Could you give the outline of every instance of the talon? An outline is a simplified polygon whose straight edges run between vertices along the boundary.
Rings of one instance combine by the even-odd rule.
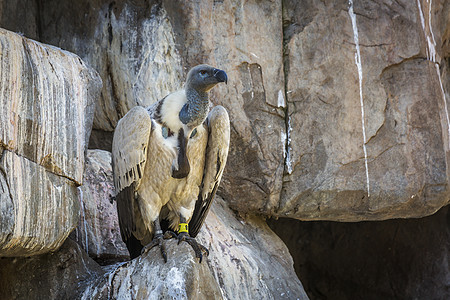
[[[165,232],[163,238],[167,240],[167,239],[178,238],[178,235],[174,232],[169,230]]]
[[[178,239],[178,246],[182,241],[186,241],[186,238],[190,236],[187,235],[189,234],[185,232],[181,232],[180,234],[179,232]]]
[[[178,244],[180,244],[182,240],[183,241],[187,242],[192,248],[194,251],[197,259],[198,258],[199,259],[199,263],[203,262],[202,261],[203,255],[203,251],[208,257],[209,255],[209,250],[204,246],[200,244],[193,238],[188,235],[188,233],[183,232],[178,235]]]
[[[161,253],[165,263],[167,263],[167,255],[165,245],[163,242],[163,236],[161,233],[157,233],[151,242],[145,246],[143,248],[141,251],[141,255],[145,254],[146,253],[156,246],[159,246]]]

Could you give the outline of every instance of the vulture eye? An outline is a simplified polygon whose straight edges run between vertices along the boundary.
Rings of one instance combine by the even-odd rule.
[[[206,75],[207,73],[207,71],[205,70],[201,70],[200,73],[202,75]]]

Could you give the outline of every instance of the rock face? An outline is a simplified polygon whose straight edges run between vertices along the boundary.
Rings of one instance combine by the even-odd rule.
[[[0,169],[1,185],[0,256],[16,256],[40,254],[57,249],[76,225],[79,213],[78,198],[76,185],[81,184],[84,167],[84,153],[90,133],[93,116],[94,102],[98,96],[101,81],[97,74],[83,63],[78,56],[54,47],[42,44],[0,28],[0,51],[1,55],[0,80],[0,105],[2,113],[0,117]]]
[[[40,254],[55,250],[62,244],[77,223],[79,210],[77,189],[74,182],[49,172],[39,165],[12,152],[5,150],[0,161],[2,184],[2,201],[0,205],[2,216],[0,224],[1,233],[0,256],[24,256]]]
[[[449,203],[450,95],[450,1],[424,0],[255,1],[226,0],[220,1],[72,0],[0,0],[0,26],[22,33],[28,37],[66,49],[80,56],[0,29],[0,256],[21,256],[56,251],[80,218],[81,224],[72,236],[95,258],[102,262],[124,258],[124,249],[118,236],[107,152],[90,152],[86,172],[84,154],[88,140],[91,148],[109,149],[116,121],[135,105],[148,105],[180,87],[189,68],[200,63],[209,63],[227,71],[230,82],[211,91],[211,101],[227,108],[232,124],[229,161],[218,193],[233,209],[249,216],[237,217],[222,202],[214,208],[199,238],[213,251],[207,263],[199,267],[191,260],[183,260],[187,247],[171,247],[171,255],[184,263],[175,269],[175,264],[161,266],[158,255],[121,265],[95,282],[90,280],[85,296],[122,296],[129,292],[150,296],[153,288],[175,295],[199,296],[188,291],[199,282],[186,279],[189,271],[204,278],[204,296],[231,298],[307,298],[290,267],[292,263],[283,246],[254,214],[310,220],[359,221],[428,216]],[[163,282],[146,278],[141,272],[153,271],[155,276],[186,276],[171,289]],[[126,291],[132,280],[141,288]],[[100,78],[83,61],[99,72],[104,84],[100,87]]]
[[[81,201],[80,205],[81,211],[78,226],[72,235],[72,238],[77,241],[88,254],[91,257],[103,264],[113,261],[129,259],[128,252],[125,245],[122,241],[119,228],[116,206],[114,200],[115,192],[113,184],[111,164],[111,153],[103,150],[88,150],[86,158],[86,166],[83,180],[84,184],[80,187],[81,191]]]
[[[420,219],[392,220],[377,222],[344,223],[334,222],[303,222],[296,220],[281,218],[277,221],[269,220],[270,227],[286,242],[294,259],[296,271],[311,299],[439,299],[450,299],[450,265],[448,259],[450,251],[450,207],[448,206],[438,211],[435,215]]]
[[[308,0],[298,1],[247,1],[244,6],[240,1],[106,1],[45,1],[30,6],[37,16],[28,25],[19,26],[6,16],[2,17],[11,27],[76,53],[99,71],[104,82],[101,99],[96,108],[92,145],[109,149],[111,134],[101,134],[113,130],[118,119],[133,105],[147,105],[179,87],[188,68],[198,63],[210,63],[228,71],[230,83],[212,90],[212,102],[226,107],[230,114],[232,126],[230,154],[220,193],[236,210],[309,220],[321,219],[347,221],[370,220],[429,215],[448,203],[448,185],[447,156],[449,145],[448,91],[450,84],[448,69],[450,53],[449,38],[448,1],[400,1],[390,4],[379,1],[336,1],[329,3]],[[4,15],[20,5],[4,4]],[[80,19],[86,26],[78,26]]]
[[[200,264],[196,261],[192,248],[185,243],[178,245],[175,239],[166,241],[168,262],[164,264],[159,249],[155,248],[146,254],[128,262],[110,266],[101,279],[92,282],[82,295],[82,299],[104,299],[109,297],[113,299],[224,299],[308,299],[292,267],[293,262],[287,248],[279,238],[270,230],[262,219],[254,217],[246,218],[236,217],[221,198],[216,200],[206,220],[205,225],[199,235],[197,240],[210,249],[210,256]]]
[[[443,77],[446,68],[442,57],[449,57],[449,52],[444,53],[445,36],[439,25],[446,17],[438,0],[431,5],[424,1],[401,1],[388,5],[372,1],[342,1],[326,4],[315,1],[303,1],[303,5],[285,0],[286,64],[289,124],[292,129],[289,144],[290,168],[284,178],[283,190],[278,214],[301,219],[325,219],[349,221],[423,216],[433,213],[448,202],[448,171],[446,166],[449,147],[448,95],[441,87],[449,82],[449,77]]]
[[[213,102],[225,106],[231,117],[231,141],[227,167],[221,185],[221,193],[229,203],[240,210],[269,213],[274,213],[278,205],[281,190],[286,138],[285,113],[285,86],[283,68],[283,51],[282,6],[280,1],[246,1],[245,5],[240,1],[207,1],[197,2],[175,1],[163,1],[163,8],[167,10],[174,28],[176,44],[184,60],[184,65],[189,67],[202,62],[218,65],[228,73],[229,83],[212,91]],[[252,201],[242,201],[249,198]]]

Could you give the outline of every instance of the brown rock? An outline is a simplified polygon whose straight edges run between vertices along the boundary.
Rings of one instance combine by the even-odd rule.
[[[348,0],[329,3],[311,0],[274,2],[208,1],[197,2],[175,1],[77,1],[45,1],[29,7],[38,16],[22,27],[23,31],[38,35],[43,40],[78,53],[99,71],[105,83],[96,112],[95,126],[98,130],[91,144],[108,150],[109,143],[101,144],[102,131],[112,131],[118,118],[134,105],[147,105],[179,87],[188,68],[198,63],[206,62],[225,69],[229,73],[230,83],[212,90],[212,101],[227,108],[231,116],[232,136],[228,166],[219,192],[237,210],[304,219],[360,220],[429,215],[447,202],[447,170],[441,173],[448,148],[447,124],[448,96],[443,101],[442,92],[450,88],[448,72],[449,40],[448,18],[449,4],[445,1],[353,1],[351,14]],[[412,105],[431,107],[427,118],[413,121],[412,106],[396,112],[395,104],[397,96]],[[417,130],[409,130],[422,120],[431,123],[419,125],[430,130],[430,136],[439,138],[431,148],[418,143]],[[5,15],[28,1],[22,0],[17,5],[5,4],[1,22],[15,22]],[[410,67],[411,60],[430,60],[430,66]],[[359,47],[360,59],[355,64],[356,43]],[[388,77],[404,78],[400,86]],[[410,94],[417,87],[421,88],[420,96]],[[404,77],[402,72],[417,72],[422,72]],[[386,128],[397,123],[404,127]],[[357,65],[361,66],[361,82]],[[78,26],[80,19],[86,26]],[[411,134],[405,141],[403,134]]]
[[[79,207],[77,199],[77,188],[73,182],[63,177],[58,176],[46,170],[42,167],[12,152],[4,150],[0,163],[0,174],[2,185],[2,193],[0,205],[2,217],[0,221],[0,256],[26,256],[40,254],[58,249],[76,225],[79,212]]]
[[[210,250],[210,255],[207,260],[209,267],[220,287],[224,299],[308,299],[301,283],[294,272],[292,258],[285,244],[270,229],[263,218],[254,216],[240,216],[235,214],[220,197],[216,197],[215,201],[203,227],[197,239]]]
[[[231,116],[232,127],[231,136],[232,141],[227,170],[222,183],[222,192],[237,209],[243,206],[248,210],[272,212],[278,205],[284,167],[285,133],[284,111],[285,107],[282,48],[281,2],[250,2],[242,6],[240,1],[206,1],[200,2],[164,1],[160,4],[147,1],[89,1],[89,4],[65,0],[56,2],[44,0],[42,6],[47,8],[39,13],[41,20],[41,39],[69,50],[79,55],[100,73],[104,83],[101,98],[97,104],[94,122],[94,129],[112,132],[118,119],[135,105],[148,105],[160,99],[168,93],[180,89],[189,68],[200,63],[208,63],[223,69],[228,73],[229,85],[215,88],[211,93],[212,103],[225,106]],[[104,150],[110,147],[108,142],[100,143],[97,134],[91,142]],[[245,196],[252,200],[243,205],[240,199]],[[79,20],[83,20],[86,25],[79,28]]]
[[[448,202],[448,183],[446,167],[446,154],[448,150],[448,125],[442,92],[439,82],[442,78],[430,56],[426,62],[424,35],[430,32],[422,29],[416,2],[403,1],[387,6],[381,3],[356,1],[352,12],[346,1],[330,4],[308,1],[302,6],[286,1],[285,16],[287,39],[287,78],[289,123],[292,128],[289,152],[291,166],[284,178],[283,192],[277,214],[307,220],[322,219],[351,221],[423,216],[431,214]],[[360,74],[358,70],[357,48],[360,52]]]
[[[65,0],[56,2],[44,0],[42,4],[43,9],[39,13],[41,20],[42,30],[41,39],[49,43],[57,45],[80,55],[82,59],[99,72],[103,82],[102,92],[96,107],[93,128],[112,132],[118,120],[131,108],[137,105],[147,106],[155,102],[171,92],[181,88],[181,63],[179,55],[176,50],[171,25],[164,10],[158,5],[151,1],[80,1],[74,4],[72,0]],[[85,26],[77,26],[82,20]]]
[[[220,192],[234,208],[247,211],[261,211],[271,214],[278,205],[281,188],[281,178],[284,167],[285,131],[284,109],[285,105],[282,51],[282,42],[281,3],[276,1],[259,2],[255,1],[246,2],[244,6],[241,1],[206,1],[200,2],[166,1],[162,4],[167,11],[174,28],[176,44],[183,59],[183,64],[188,67],[203,62],[218,66],[227,72],[229,79],[228,85],[220,86],[212,91],[212,102],[225,106],[231,117],[231,142],[227,165],[221,185]]]

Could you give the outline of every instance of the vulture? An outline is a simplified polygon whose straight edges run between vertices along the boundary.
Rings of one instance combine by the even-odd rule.
[[[128,249],[131,260],[156,246],[160,248],[163,259],[167,262],[165,239],[176,238],[179,243],[185,241],[192,247],[201,264],[203,254],[209,255],[208,249],[194,240],[205,219],[220,182],[227,159],[230,136],[230,126],[228,114],[224,107],[216,106],[210,111],[208,93],[216,84],[223,82],[228,83],[225,71],[203,64],[193,67],[188,73],[184,88],[170,94],[147,108],[139,106],[134,107],[118,122],[113,136],[112,153],[113,174],[116,193],[117,209],[121,236]]]

